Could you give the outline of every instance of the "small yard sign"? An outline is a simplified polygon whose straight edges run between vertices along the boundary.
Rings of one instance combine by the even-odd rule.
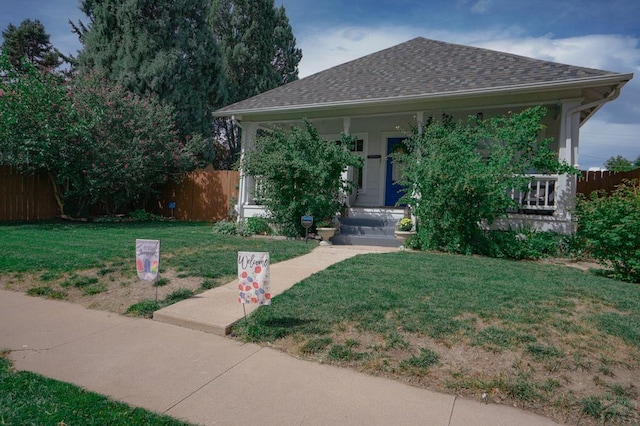
[[[139,279],[146,281],[155,281],[158,275],[159,269],[160,240],[154,240],[136,239],[136,268]]]
[[[270,305],[271,300],[270,288],[269,257],[269,252],[238,252],[238,273],[239,303],[246,304]]]

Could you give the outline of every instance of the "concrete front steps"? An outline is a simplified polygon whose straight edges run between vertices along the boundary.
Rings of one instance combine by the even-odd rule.
[[[400,208],[363,208],[353,207],[348,209],[346,217],[340,218],[340,232],[331,239],[331,242],[336,245],[358,245],[388,247],[399,247],[400,243],[394,236],[394,231],[396,223],[404,216],[404,209]]]

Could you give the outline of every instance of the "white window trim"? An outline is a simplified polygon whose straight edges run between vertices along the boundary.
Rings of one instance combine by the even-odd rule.
[[[363,161],[363,178],[362,176],[363,183],[362,188],[358,188],[358,194],[366,194],[367,186],[367,177],[368,173],[367,162],[367,158],[369,147],[369,133],[350,133],[350,136],[363,141],[363,152],[353,152],[362,157]],[[326,134],[321,136],[321,138],[326,141],[339,141],[341,138],[341,134]]]

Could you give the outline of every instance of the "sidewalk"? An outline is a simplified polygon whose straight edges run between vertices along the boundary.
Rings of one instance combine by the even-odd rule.
[[[556,425],[551,420],[512,407],[493,405],[412,387],[390,380],[369,376],[345,369],[300,360],[271,349],[252,344],[245,344],[217,335],[160,322],[120,316],[112,313],[88,310],[78,305],[32,297],[19,293],[0,290],[0,349],[9,348],[16,369],[33,371],[59,380],[67,381],[124,402],[199,424],[214,425],[415,425]],[[311,274],[298,260],[277,263],[283,271],[277,273],[272,268],[272,282],[275,286],[277,274],[283,273],[293,282]],[[319,254],[315,250],[307,259],[320,266],[322,258],[337,261],[367,248],[330,248]],[[213,296],[193,299],[207,304]]]

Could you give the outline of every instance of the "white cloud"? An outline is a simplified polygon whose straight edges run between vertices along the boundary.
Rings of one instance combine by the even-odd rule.
[[[489,9],[491,5],[492,2],[489,0],[478,0],[471,8],[472,13],[482,14],[486,13]]]
[[[335,66],[401,43],[416,36],[415,30],[408,28],[372,28],[351,26],[347,27],[324,28],[320,30],[309,32],[297,37],[299,46],[302,50],[303,56],[299,68],[299,74],[301,78]]]
[[[590,167],[602,167],[604,162],[610,157],[620,155],[632,161],[640,156],[640,124],[617,124],[594,118],[581,128],[580,137],[579,162],[582,170],[587,169]]]

